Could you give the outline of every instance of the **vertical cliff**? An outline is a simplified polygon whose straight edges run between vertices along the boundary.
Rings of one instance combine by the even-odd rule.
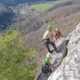
[[[50,75],[48,79],[49,80],[80,80],[80,23],[79,23],[74,31],[73,31],[69,34],[70,36],[70,40],[67,46],[68,51],[67,55],[63,60],[61,64],[57,69],[57,70]]]

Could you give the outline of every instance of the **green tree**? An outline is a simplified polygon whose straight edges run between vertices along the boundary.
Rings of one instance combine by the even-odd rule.
[[[35,50],[31,48],[32,49],[24,49],[22,40],[19,33],[17,32],[19,31],[10,31],[1,35],[0,36],[0,80],[34,80],[35,76],[35,70],[37,66],[37,64],[35,63],[31,63],[30,65],[30,63],[26,65],[24,62],[25,61],[29,62],[28,61],[29,59],[33,57],[34,57],[34,56],[36,52]]]

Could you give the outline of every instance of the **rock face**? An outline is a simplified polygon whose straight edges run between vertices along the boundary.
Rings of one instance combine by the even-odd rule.
[[[62,61],[64,56],[65,57],[67,54],[67,48],[66,47],[68,39],[69,40],[66,36],[65,38],[63,37],[64,38],[59,38],[55,43],[58,49],[59,47],[60,51],[59,53],[56,53],[54,50],[52,54],[48,53],[47,53],[46,57],[49,57],[53,68],[57,67],[58,64],[59,66]],[[48,80],[48,79],[51,74],[52,73],[45,74],[41,74],[41,71],[40,73],[37,77],[36,80]]]
[[[68,51],[67,55],[63,60],[61,64],[57,69],[57,70],[50,75],[48,79],[49,80],[80,80],[80,23],[79,23],[74,31],[69,34],[70,35],[70,39],[68,44],[67,47]]]
[[[55,51],[50,55],[48,55],[50,53],[47,53],[47,57],[49,56],[50,57],[51,56],[51,60],[52,66],[53,68],[57,66],[58,64],[59,66],[53,73],[45,74],[40,74],[37,78],[36,80],[80,80],[80,23],[79,23],[74,31],[70,33],[69,34],[66,38],[61,38],[56,42],[55,43],[57,47],[61,49],[60,53],[56,53]]]

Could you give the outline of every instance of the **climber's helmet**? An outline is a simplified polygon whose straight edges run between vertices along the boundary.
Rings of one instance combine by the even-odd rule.
[[[46,58],[45,61],[45,63],[50,63],[50,58]]]
[[[52,30],[53,28],[54,27],[50,25],[46,28],[49,30]]]

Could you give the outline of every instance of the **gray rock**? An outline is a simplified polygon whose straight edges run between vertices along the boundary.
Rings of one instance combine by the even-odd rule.
[[[61,64],[54,73],[53,73],[49,76],[48,80],[80,80],[80,23],[79,23],[74,31],[69,34],[70,36],[70,40],[67,46],[68,50],[67,56],[63,59]]]

